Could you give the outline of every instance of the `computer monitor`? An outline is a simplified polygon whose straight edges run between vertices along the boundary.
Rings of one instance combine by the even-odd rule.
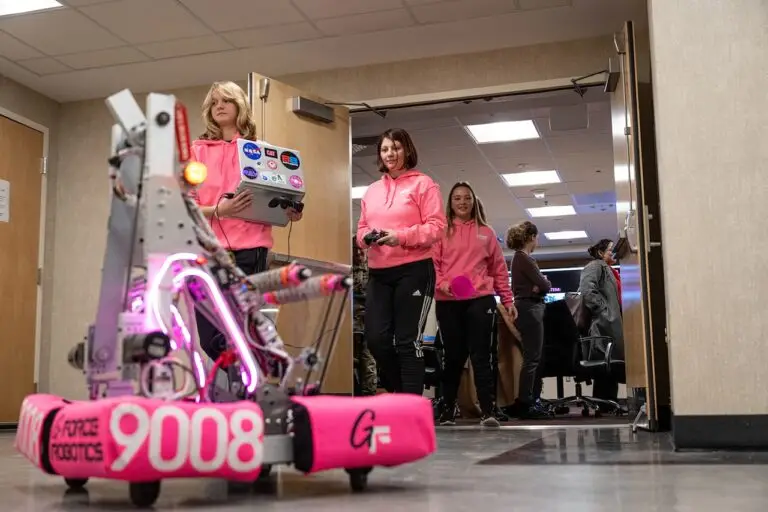
[[[235,194],[245,190],[254,196],[250,207],[233,216],[238,218],[278,226],[286,226],[289,220],[284,207],[292,202],[299,203],[303,201],[305,189],[301,156],[297,150],[275,146],[262,141],[253,141],[238,138],[237,143],[238,158],[241,180]]]

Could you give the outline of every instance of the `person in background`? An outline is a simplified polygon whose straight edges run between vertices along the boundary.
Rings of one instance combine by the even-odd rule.
[[[447,228],[445,238],[435,244],[433,257],[437,281],[436,295],[436,314],[444,348],[443,391],[443,410],[438,421],[440,425],[454,425],[456,417],[456,399],[464,366],[468,356],[472,364],[475,386],[482,413],[480,425],[496,428],[509,418],[496,408],[494,358],[491,353],[497,304],[494,295],[498,294],[502,304],[514,319],[517,315],[510,286],[506,263],[494,230],[488,225],[482,203],[468,183],[460,181],[451,188],[446,206]],[[474,292],[470,297],[457,297],[451,285],[453,278],[470,278]]]
[[[584,304],[590,313],[590,319],[589,336],[603,336],[610,337],[613,341],[612,359],[624,360],[624,350],[623,327],[620,298],[618,284],[613,270],[610,265],[614,262],[612,255],[613,242],[608,239],[604,239],[589,248],[588,252],[593,260],[584,267],[581,274],[579,290]],[[618,379],[609,376],[593,379],[593,397],[602,399],[615,401],[618,397]],[[601,346],[604,353],[605,347]],[[590,356],[584,353],[584,357]]]
[[[205,216],[209,219],[219,242],[230,251],[236,263],[247,275],[267,270],[267,254],[273,243],[271,225],[234,218],[233,216],[251,206],[252,195],[246,191],[233,195],[240,182],[240,170],[236,140],[240,138],[256,141],[256,128],[246,94],[238,85],[232,82],[216,82],[210,88],[202,106],[202,114],[205,131],[192,145],[192,158],[206,165],[208,170],[206,181],[196,190],[195,199]],[[226,346],[224,336],[203,315],[197,314],[197,321],[201,347],[212,360],[217,359]],[[289,207],[285,212],[291,222],[300,221],[302,214]]]
[[[358,377],[360,396],[374,396],[377,391],[377,371],[375,361],[368,347],[364,334],[365,294],[368,278],[368,272],[365,252],[359,248],[355,239],[353,238],[353,326],[354,335],[353,358]]]
[[[516,324],[521,336],[523,362],[519,379],[519,388],[517,401],[505,412],[523,419],[540,419],[552,417],[551,412],[542,406],[539,401],[543,382],[540,372],[544,338],[544,327],[543,323],[545,307],[544,299],[551,287],[551,283],[540,271],[536,262],[531,256],[538,244],[538,228],[528,220],[510,227],[507,234],[507,246],[515,251],[511,265],[512,288],[518,313]]]
[[[377,146],[377,163],[382,177],[368,187],[361,201],[361,209],[356,238],[361,247],[367,247],[369,278],[366,295],[365,336],[387,390],[422,395],[424,390],[424,362],[421,346],[424,327],[434,292],[435,272],[432,257],[432,245],[444,235],[446,223],[439,186],[428,176],[416,170],[418,156],[410,135],[403,129],[391,129],[380,135]],[[382,237],[374,241],[366,239],[366,235],[381,233]]]

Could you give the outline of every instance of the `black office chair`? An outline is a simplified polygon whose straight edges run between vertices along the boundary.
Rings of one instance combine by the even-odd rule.
[[[566,301],[560,300],[547,304],[544,318],[545,336],[542,377],[574,377],[576,395],[547,401],[558,412],[568,412],[571,406],[581,407],[583,416],[589,416],[592,410],[597,417],[604,412],[621,414],[625,411],[617,402],[583,395],[582,384],[591,384],[593,379],[608,376],[619,377],[619,381],[624,380],[624,361],[612,359],[613,341],[610,337],[594,336],[580,336],[579,330]]]

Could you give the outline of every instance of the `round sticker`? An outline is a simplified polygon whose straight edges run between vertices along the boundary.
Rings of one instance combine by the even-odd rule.
[[[301,177],[297,175],[292,175],[289,179],[289,183],[295,188],[299,189],[303,187],[303,181]]]
[[[245,167],[242,171],[243,176],[244,176],[250,179],[256,179],[258,176],[258,171],[252,167]]]
[[[290,170],[297,170],[300,166],[300,162],[298,156],[293,153],[289,151],[283,151],[280,156],[280,160],[283,166]]]
[[[251,142],[249,142],[243,145],[243,152],[248,158],[253,160],[257,160],[261,158],[261,150],[259,146]]]
[[[267,162],[267,166],[272,170],[276,170],[277,168],[277,162],[274,161],[274,160],[270,160]]]

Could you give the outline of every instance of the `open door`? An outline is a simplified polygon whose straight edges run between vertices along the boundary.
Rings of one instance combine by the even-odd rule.
[[[620,72],[618,84],[611,97],[618,221],[621,237],[626,239],[625,249],[620,255],[627,383],[631,411],[638,415],[639,426],[653,431],[669,429],[671,415],[670,377],[666,330],[666,316],[663,260],[661,250],[661,233],[650,62],[650,46],[647,32],[636,36],[632,22],[627,22],[623,31],[613,36],[618,55],[611,60],[611,70]],[[642,404],[644,413],[639,413]]]
[[[328,271],[350,272],[352,252],[351,199],[351,141],[349,110],[341,106],[327,107],[324,100],[273,79],[254,73],[249,76],[249,94],[258,129],[258,138],[268,143],[298,150],[304,163],[305,203],[303,220],[283,228],[274,227],[273,265],[295,260],[310,267],[317,273]],[[277,315],[277,328],[290,351],[295,352],[308,345],[321,333],[316,332],[324,306],[321,301],[314,301],[309,304],[299,303],[281,306]],[[334,394],[353,394],[351,299],[345,306],[346,310],[337,342],[322,383],[322,392]],[[315,102],[315,111],[298,113],[293,101],[301,97],[301,103]]]

